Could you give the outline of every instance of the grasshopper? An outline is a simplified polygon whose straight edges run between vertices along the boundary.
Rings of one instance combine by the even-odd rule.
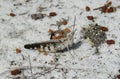
[[[75,28],[74,30],[75,26],[76,16],[74,20],[73,31],[71,32],[72,31],[68,28],[64,29],[59,29],[50,33],[51,37],[50,35],[50,40],[48,41],[46,41],[38,43],[28,44],[24,45],[24,48],[29,49],[38,49],[39,52],[52,52],[50,53],[54,52],[61,51],[67,48],[68,50],[70,45],[71,46],[72,46],[75,32]]]
[[[53,35],[52,34],[50,38],[52,39],[51,40],[38,43],[28,44],[24,45],[24,48],[29,49],[39,49],[40,52],[56,52],[62,50],[64,50],[67,46],[71,46],[73,42],[72,43],[73,39],[74,34],[73,36],[74,33],[72,32],[68,33],[64,32],[62,36],[61,34],[61,38],[55,39],[51,38]],[[58,30],[54,32],[54,34],[58,34],[60,31],[64,31],[63,30],[59,30],[58,32]]]

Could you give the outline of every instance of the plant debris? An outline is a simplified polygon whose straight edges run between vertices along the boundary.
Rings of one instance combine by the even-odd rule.
[[[35,20],[42,19],[47,15],[45,14],[40,13],[36,14],[32,14],[31,17],[31,18]]]
[[[94,20],[94,17],[92,16],[87,16],[87,19],[90,20]]]
[[[90,24],[88,28],[85,28],[81,31],[84,32],[84,37],[88,39],[89,39],[90,43],[91,41],[92,46],[93,46],[97,48],[96,50],[98,51],[98,47],[103,43],[104,43],[106,39],[106,35],[105,31],[104,31],[100,29],[102,27],[96,24]]]
[[[115,41],[113,40],[107,40],[106,42],[108,45],[115,44]]]
[[[13,17],[15,16],[17,16],[13,13],[8,14]]]
[[[20,69],[16,69],[11,71],[11,75],[16,75],[21,74],[21,70]]]
[[[108,28],[103,26],[100,26],[100,30],[104,31],[108,31]]]
[[[17,48],[16,47],[16,52],[17,54],[22,52],[21,51],[21,50]]]
[[[92,9],[95,10],[99,10],[103,13],[111,13],[116,11],[116,7],[112,6],[112,2],[111,1],[109,2],[103,6],[98,8]]]
[[[50,12],[49,15],[51,17],[56,16],[58,14],[55,12]]]
[[[86,11],[90,11],[90,7],[88,6],[86,6],[85,9]]]
[[[68,21],[64,19],[63,19],[62,23],[63,25],[67,25],[68,23]]]

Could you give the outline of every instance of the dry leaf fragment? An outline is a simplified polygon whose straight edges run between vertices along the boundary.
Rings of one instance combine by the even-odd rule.
[[[100,30],[104,31],[108,31],[108,28],[103,26],[102,27],[101,25]]]
[[[16,48],[16,52],[17,54],[22,52],[21,51],[19,48],[18,48]]]
[[[87,5],[85,9],[87,10],[85,11],[90,11],[90,7],[88,6]]]
[[[115,12],[116,10],[116,8],[114,7],[110,7],[105,11],[108,13]]]
[[[10,13],[10,16],[15,17],[13,16],[17,16],[13,13]]]
[[[117,7],[110,6],[112,5],[112,2],[111,1],[109,2],[103,6],[98,8],[93,9],[95,10],[99,10],[98,9],[103,13],[110,13],[115,12]]]
[[[107,6],[103,6],[101,9],[101,12],[106,13],[106,11],[108,7]]]
[[[106,42],[108,45],[115,44],[115,41],[113,40],[107,40]]]
[[[95,18],[92,16],[87,16],[88,21],[89,20],[93,20]]]
[[[103,8],[102,6],[101,12],[106,13],[111,13],[116,11],[116,7],[108,7],[104,6]]]
[[[63,22],[63,25],[67,25],[68,24],[67,20],[63,20],[62,24]]]
[[[50,11],[49,16],[56,16],[57,15],[56,12],[51,12]]]
[[[11,71],[11,75],[17,75],[21,73],[21,70],[20,69],[16,69]]]

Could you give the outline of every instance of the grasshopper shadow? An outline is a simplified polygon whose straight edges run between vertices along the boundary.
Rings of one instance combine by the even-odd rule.
[[[68,48],[66,48],[62,50],[57,51],[58,53],[62,52],[62,53],[67,51],[72,50],[74,50],[80,47],[82,43],[83,42],[79,41],[75,43],[74,43],[70,46],[69,46],[69,50],[68,49]]]

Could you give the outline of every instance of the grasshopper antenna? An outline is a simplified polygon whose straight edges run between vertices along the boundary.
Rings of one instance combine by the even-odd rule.
[[[72,42],[73,44],[74,40],[75,28],[76,16],[74,18],[73,30],[72,35]]]
[[[73,45],[74,40],[75,28],[76,17],[75,15],[73,27],[72,37],[72,41],[71,41]],[[67,49],[73,58],[74,58],[74,57],[70,51],[70,46],[68,44]],[[70,41],[70,39],[67,40]],[[74,52],[74,51],[73,50],[73,52]]]
[[[74,35],[76,30],[75,29],[76,24],[75,26],[76,20],[76,15],[74,18],[73,30],[72,35],[72,45],[74,42]],[[73,49],[73,53],[76,55],[74,51]]]

